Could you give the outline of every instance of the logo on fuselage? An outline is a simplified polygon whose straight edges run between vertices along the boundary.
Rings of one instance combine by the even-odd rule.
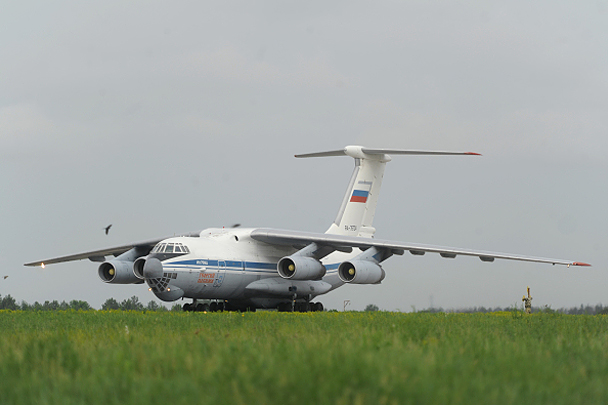
[[[206,284],[213,284],[213,287],[220,287],[222,283],[224,278],[224,274],[217,272],[210,273],[204,272],[200,272],[198,278],[197,283]]]
[[[201,283],[208,284],[214,283],[216,273],[207,273],[201,272],[199,275],[199,277],[197,283]]]
[[[215,279],[213,286],[214,287],[220,287],[222,283],[224,278],[224,274],[218,273],[216,278]]]

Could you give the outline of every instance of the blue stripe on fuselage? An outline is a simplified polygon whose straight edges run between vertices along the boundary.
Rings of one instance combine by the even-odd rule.
[[[191,259],[189,260],[184,260],[169,262],[163,262],[163,265],[173,267],[182,267],[186,268],[191,267],[199,267],[203,266],[217,268],[220,262],[224,263],[227,270],[243,270],[243,262],[245,266],[245,271],[262,271],[267,270],[276,271],[277,267],[277,263],[259,262],[222,260],[212,259]],[[327,271],[333,270],[337,270],[339,263],[325,265]]]

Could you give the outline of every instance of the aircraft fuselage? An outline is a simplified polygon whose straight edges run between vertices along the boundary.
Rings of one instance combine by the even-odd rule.
[[[298,249],[290,246],[276,246],[257,241],[250,237],[251,229],[209,229],[202,232],[200,237],[177,237],[164,240],[156,246],[179,244],[187,247],[188,253],[173,253],[166,259],[166,253],[155,253],[156,247],[148,257],[157,257],[161,261],[163,276],[156,278],[145,278],[150,290],[161,300],[172,301],[182,298],[220,300],[229,300],[242,303],[255,302],[257,306],[276,306],[276,302],[299,298],[311,299],[344,284],[337,275],[337,267],[340,262],[353,255],[336,252],[329,255],[325,258],[327,273],[319,280],[287,280],[278,276],[277,263],[281,258],[295,253]]]

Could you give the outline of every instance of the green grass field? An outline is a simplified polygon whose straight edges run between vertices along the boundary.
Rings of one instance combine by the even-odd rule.
[[[196,313],[93,311],[22,312],[0,311],[0,404],[9,404],[328,404],[487,403],[498,404],[545,403],[549,404],[608,403],[608,316],[504,313],[480,314],[445,314],[370,312],[279,313],[275,312],[241,313]]]

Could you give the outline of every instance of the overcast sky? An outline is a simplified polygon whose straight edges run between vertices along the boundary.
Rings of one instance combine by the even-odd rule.
[[[25,262],[234,223],[286,229],[324,232],[335,218],[354,165],[351,158],[294,159],[292,155],[359,144],[371,147],[453,150],[483,153],[483,157],[394,157],[386,171],[375,222],[378,238],[590,262],[593,268],[575,268],[504,261],[485,263],[471,256],[445,260],[437,255],[394,257],[383,263],[388,275],[380,286],[345,286],[319,299],[326,307],[342,309],[344,300],[351,300],[351,309],[362,309],[371,302],[386,310],[521,305],[521,297],[530,285],[535,306],[567,307],[608,302],[608,35],[608,4],[600,1],[473,2],[253,1],[200,2],[196,1],[107,1],[101,2],[61,1],[0,1],[0,296],[10,294],[19,301],[85,300],[98,309],[109,296],[120,300],[136,295],[145,303],[156,298],[142,285],[110,285],[99,281],[96,263],[81,261],[35,269],[22,266]],[[107,237],[102,227],[114,224]]]

